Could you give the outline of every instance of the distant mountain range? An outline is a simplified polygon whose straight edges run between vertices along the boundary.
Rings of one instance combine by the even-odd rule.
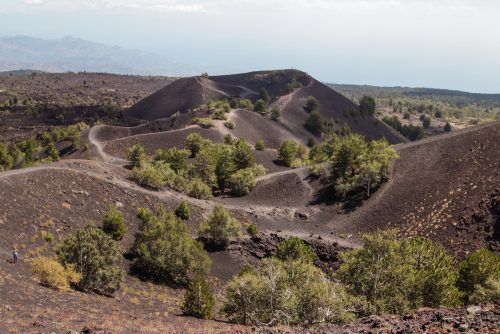
[[[52,72],[65,72],[70,71],[79,72],[83,71],[92,72],[104,72],[122,74],[149,75],[194,75],[209,70],[204,67],[178,63],[164,56],[107,45],[69,36],[60,39],[50,40],[24,36],[0,37],[0,71],[10,71],[22,69],[28,69]]]

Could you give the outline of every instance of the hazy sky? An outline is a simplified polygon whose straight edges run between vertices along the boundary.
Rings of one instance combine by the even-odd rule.
[[[67,34],[98,42],[160,53],[180,62],[221,66],[228,71],[239,71],[295,67],[303,70],[324,81],[340,83],[437,87],[482,92],[500,93],[500,0],[189,0],[0,0],[0,35],[27,35],[45,38],[59,38]]]

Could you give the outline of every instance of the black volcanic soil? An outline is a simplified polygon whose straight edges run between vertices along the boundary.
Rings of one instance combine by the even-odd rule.
[[[493,207],[500,189],[500,122],[481,127],[462,130],[446,135],[437,136],[397,147],[401,158],[395,162],[390,180],[369,200],[360,208],[347,216],[333,218],[331,224],[336,224],[337,220],[347,233],[369,232],[386,228],[398,228],[406,235],[422,235],[441,242],[456,254],[462,256],[472,250],[483,247],[498,249],[500,222],[500,217]]]

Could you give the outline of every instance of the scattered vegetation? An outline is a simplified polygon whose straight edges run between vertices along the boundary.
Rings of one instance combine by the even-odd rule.
[[[214,309],[215,301],[212,291],[205,275],[196,275],[189,283],[186,291],[184,295],[184,300],[181,309],[185,315],[191,316],[203,319],[213,319],[215,313]]]
[[[255,187],[255,178],[266,172],[262,166],[256,164],[251,147],[242,139],[235,140],[229,135],[225,137],[223,144],[214,144],[209,140],[204,138],[198,134],[191,134],[186,138],[185,149],[170,148],[158,150],[151,162],[143,162],[141,166],[133,168],[130,176],[139,184],[148,188],[157,189],[167,187],[199,199],[209,199],[216,193],[222,194],[227,191],[238,196],[246,194]],[[188,162],[188,157],[194,158],[194,162]],[[150,161],[147,157],[144,161]]]
[[[259,139],[255,144],[255,149],[261,151],[263,151],[266,147],[265,141],[263,139]]]
[[[59,290],[68,290],[71,284],[78,284],[82,276],[74,270],[73,266],[65,267],[57,261],[57,259],[45,257],[40,257],[32,260],[31,267],[32,271],[42,285]]]
[[[175,211],[175,213],[176,217],[182,220],[189,220],[190,218],[190,210],[187,202],[186,201],[182,201]]]
[[[309,159],[313,166],[326,161],[331,161],[331,173],[329,183],[333,188],[337,195],[344,198],[351,193],[355,193],[361,189],[365,190],[367,196],[370,196],[371,191],[383,182],[387,177],[391,161],[399,157],[396,152],[385,139],[377,140],[367,143],[362,135],[350,133],[343,137],[340,137],[334,134],[329,134],[322,144],[316,145],[312,148],[309,154]]]
[[[90,223],[89,225],[66,237],[56,249],[56,253],[59,260],[62,265],[67,268],[71,267],[82,276],[76,286],[85,291],[92,291],[106,295],[110,295],[119,289],[122,282],[124,274],[122,269],[117,266],[117,262],[121,255],[118,245],[114,240],[100,229]]]
[[[314,111],[317,111],[320,107],[320,105],[316,98],[312,96],[309,96],[307,99],[305,104],[304,107],[303,107],[306,112],[311,113]]]
[[[230,215],[229,211],[220,205],[216,205],[207,220],[200,225],[199,236],[204,239],[207,243],[217,247],[224,248],[231,242],[239,240],[241,237],[241,224]]]
[[[33,138],[26,139],[18,143],[13,143],[8,146],[4,144],[0,143],[0,171],[4,171],[14,169],[30,167],[35,165],[53,162],[60,159],[60,153],[55,144],[65,141],[69,141],[70,145],[69,150],[74,151],[80,149],[81,137],[81,131],[89,127],[84,123],[77,124],[51,130],[43,133]]]
[[[144,208],[139,210],[138,216],[142,222],[135,236],[135,240],[132,249],[132,253],[134,257],[133,267],[139,273],[155,280],[177,284],[187,284],[190,275],[200,274],[204,274],[208,272],[210,265],[210,259],[200,243],[192,239],[187,230],[186,225],[171,212],[167,212],[161,207],[156,214]]]
[[[103,231],[115,240],[118,241],[122,240],[125,235],[127,231],[125,223],[123,214],[114,206],[110,206],[107,211],[104,217],[103,222]]]
[[[423,129],[421,126],[409,125],[403,125],[397,116],[387,117],[386,115],[382,120],[393,128],[399,132],[404,136],[412,141],[420,140],[420,139],[424,138],[425,134]]]
[[[461,263],[459,270],[459,276],[458,285],[463,294],[463,300],[467,303],[478,303],[486,301],[497,300],[500,298],[500,256],[486,249],[481,249],[468,256],[466,260]]]
[[[291,139],[288,139],[283,141],[278,150],[278,158],[285,166],[290,167],[299,167],[307,162],[307,149],[302,145]]]

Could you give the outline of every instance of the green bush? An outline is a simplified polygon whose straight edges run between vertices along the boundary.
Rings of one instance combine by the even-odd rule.
[[[235,129],[235,123],[231,121],[226,121],[225,123],[224,121],[224,126],[227,128],[233,130],[231,129]]]
[[[136,144],[134,145],[128,149],[127,155],[127,159],[129,160],[132,167],[141,167],[146,161],[146,155],[144,147],[142,144]]]
[[[283,141],[279,148],[278,153],[278,159],[283,162],[283,164],[289,167],[291,166],[292,162],[296,157],[298,148],[298,143],[293,140],[289,139]]]
[[[180,219],[185,220],[189,220],[190,218],[190,210],[188,205],[186,201],[182,201],[175,211],[175,215]]]
[[[342,263],[336,275],[346,286],[351,293],[360,299],[360,310],[364,315],[389,313],[396,314],[405,314],[423,306],[435,307],[442,305],[453,307],[459,305],[459,293],[456,287],[457,274],[455,260],[439,245],[423,238],[406,239],[402,242],[397,240],[395,231],[388,231],[364,236],[364,247],[362,248],[342,253],[340,257]]]
[[[201,149],[202,148],[207,145],[211,144],[211,141],[202,137],[200,134],[196,133],[191,133],[193,134],[190,134],[186,137],[185,146],[191,153],[191,157],[196,157],[196,156]]]
[[[277,121],[281,118],[281,110],[277,107],[273,107],[270,112],[270,117],[272,120]]]
[[[312,248],[299,238],[295,237],[292,237],[288,239],[279,243],[277,248],[276,255],[277,258],[283,261],[292,260],[300,260],[305,262],[312,263],[316,256]]]
[[[146,187],[158,190],[166,185],[165,175],[151,163],[147,163],[137,167],[133,168],[131,174],[131,178],[139,184]]]
[[[122,213],[113,206],[110,206],[107,211],[104,217],[103,222],[103,231],[112,238],[117,241],[122,240],[125,235],[127,231],[126,226],[124,222],[124,217]]]
[[[237,196],[243,196],[249,193],[255,187],[256,183],[256,179],[252,168],[244,168],[246,169],[241,169],[232,174],[229,179],[228,184],[231,193]]]
[[[196,275],[189,283],[188,287],[184,295],[184,300],[181,309],[185,315],[192,316],[203,319],[213,319],[214,315],[214,309],[215,301],[209,284],[205,276],[201,275]]]
[[[188,232],[186,225],[180,220],[175,217],[173,213],[168,213],[164,210],[159,210],[156,215],[146,209],[141,209],[137,215],[142,221],[136,234],[132,252],[135,258],[133,264],[134,268],[139,272],[156,280],[163,281],[168,283],[183,284],[187,283],[189,275],[196,274],[204,274],[208,272],[210,265],[210,259],[200,243],[192,239]]]
[[[121,256],[121,253],[117,243],[100,229],[91,224],[66,237],[56,249],[57,256],[62,265],[68,268],[73,265],[75,271],[81,274],[81,278],[77,285],[78,288],[87,291],[92,291],[103,294],[110,295],[119,289],[124,277],[123,270],[116,265]]]
[[[266,147],[265,143],[263,139],[259,139],[255,144],[255,149],[261,151],[265,149]]]
[[[257,270],[247,268],[232,278],[225,288],[225,302],[221,311],[233,322],[260,326],[265,325],[283,325],[308,326],[320,323],[344,323],[353,318],[348,310],[352,308],[352,303],[351,299],[341,286],[328,280],[323,272],[309,263],[301,261],[282,261],[274,258],[262,260]]]
[[[477,303],[496,299],[500,298],[500,256],[486,249],[480,249],[467,257],[461,264],[459,270],[459,275],[458,286],[464,294],[464,301],[467,303]]]
[[[247,228],[247,232],[251,235],[253,236],[254,235],[258,234],[258,230],[256,225],[252,223],[253,224],[249,224]]]
[[[45,257],[34,258],[31,264],[31,268],[34,275],[35,275],[42,285],[59,290],[68,290],[71,284],[78,284],[82,276],[74,270],[73,266],[65,267],[59,263],[56,259]]]
[[[210,128],[214,126],[214,123],[212,119],[210,118],[193,117],[192,121],[195,125],[196,124],[202,128]]]
[[[0,169],[7,170],[11,169],[13,167],[14,161],[13,157],[10,155],[6,146],[0,143]]]
[[[212,198],[212,192],[211,188],[200,179],[198,178],[194,178],[187,186],[187,192],[188,196],[198,199],[208,200]]]
[[[191,153],[189,150],[183,149],[178,149],[174,147],[167,149],[160,149],[156,151],[155,156],[155,161],[161,161],[168,164],[173,170],[177,173],[181,171],[186,171],[188,168],[188,163],[187,159]]]
[[[266,102],[264,100],[260,99],[256,101],[254,107],[254,111],[263,114],[261,113],[265,113],[266,109]]]
[[[312,112],[311,112],[306,121],[305,126],[307,130],[308,130],[312,133],[318,135],[320,135],[323,130],[323,120],[319,113],[320,112],[314,111]]]
[[[241,224],[230,215],[229,211],[220,205],[216,205],[212,212],[206,221],[205,221],[200,225],[199,236],[206,240],[210,244],[222,248],[227,246],[231,242],[239,240],[241,236]]]
[[[320,105],[316,98],[312,96],[309,96],[307,99],[306,103],[303,108],[305,108],[303,109],[309,113],[310,113],[319,109]]]
[[[244,140],[240,138],[234,144],[233,159],[237,169],[243,169],[251,167],[255,164],[255,159],[252,151],[250,147]]]
[[[376,103],[374,98],[370,96],[364,96],[360,99],[359,106],[359,110],[361,115],[364,116],[373,116],[375,113],[376,107]]]

